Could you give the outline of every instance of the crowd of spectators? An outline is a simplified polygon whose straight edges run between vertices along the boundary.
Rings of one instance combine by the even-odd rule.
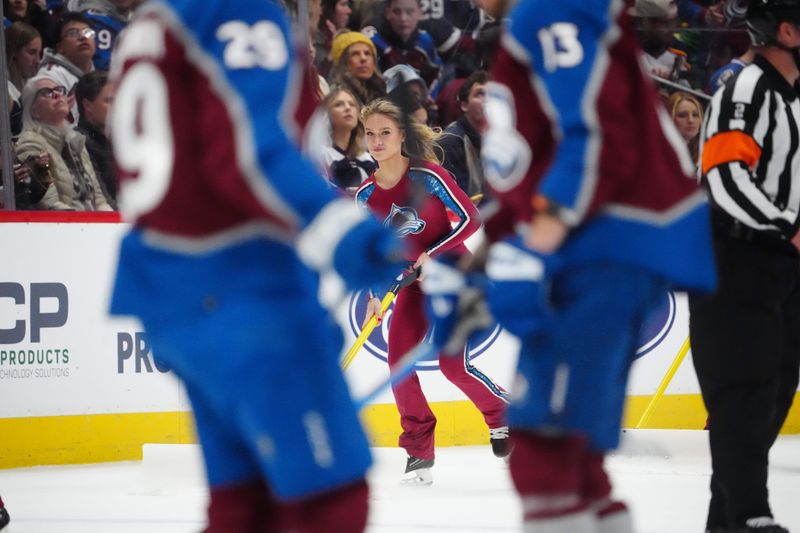
[[[109,211],[116,208],[117,180],[112,159],[111,143],[106,133],[106,115],[114,97],[106,74],[117,37],[129,21],[141,0],[3,0],[10,117],[15,205],[19,209],[94,211]]]
[[[485,121],[481,113],[482,97],[502,24],[487,14],[482,0],[309,0],[309,63],[322,110],[329,112],[327,144],[317,158],[331,183],[350,190],[374,168],[355,126],[346,133],[361,108],[377,98],[388,96],[419,121],[440,131],[438,158],[470,195],[479,199],[482,189],[480,146]],[[55,134],[48,142],[26,143],[27,155],[46,162],[36,167],[30,160],[24,165],[17,146],[15,160],[18,208],[57,209],[115,209],[118,186],[104,120],[114,95],[105,75],[118,36],[142,0],[3,0],[12,131],[15,140],[32,137],[35,128]],[[697,134],[690,135],[710,95],[753,58],[742,20],[747,0],[628,0],[627,8],[644,50],[644,64],[664,95],[664,101],[696,159]],[[67,111],[63,122],[46,125],[26,108],[25,88],[35,81],[39,85],[28,89],[29,106],[61,108],[63,98]],[[61,161],[68,162],[73,181],[66,197],[66,176],[54,174],[52,166]],[[283,0],[296,15],[298,0]],[[33,154],[31,146],[38,146],[42,152]],[[44,78],[54,83],[42,85]],[[48,193],[38,195],[43,186]]]
[[[324,81],[349,90],[360,107],[377,98],[388,96],[421,122],[440,130],[438,158],[469,195],[479,201],[482,192],[481,139],[485,125],[482,109],[483,96],[501,24],[486,13],[482,0],[353,0],[321,0],[318,10],[312,10],[310,39],[314,46],[314,65]],[[746,0],[628,0],[627,9],[644,51],[643,61],[649,74],[660,88],[664,102],[696,163],[703,112],[709,96],[753,58],[742,17],[747,5]],[[335,170],[327,161],[323,169],[333,183],[345,162],[337,158]],[[335,146],[334,131],[331,127],[330,145]],[[356,160],[350,157],[348,164],[355,168]]]

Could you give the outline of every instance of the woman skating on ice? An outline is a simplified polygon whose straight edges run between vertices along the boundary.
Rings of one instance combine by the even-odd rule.
[[[405,119],[400,108],[389,100],[379,99],[367,105],[361,113],[368,150],[379,165],[378,170],[363,183],[356,193],[357,202],[366,208],[387,227],[392,227],[406,242],[409,255],[407,259],[417,267],[423,267],[430,257],[446,252],[450,254],[468,254],[464,241],[480,227],[479,214],[469,199],[445,170],[439,166],[434,150],[435,132],[410,117]],[[432,482],[431,468],[434,462],[434,431],[436,419],[425,398],[417,374],[413,372],[408,379],[392,388],[401,419],[402,433],[398,443],[408,454],[404,484],[428,484]],[[508,454],[508,429],[504,420],[506,392],[468,362],[466,346],[456,358],[440,354],[439,366],[446,378],[463,391],[482,413],[489,428],[494,454],[502,457]],[[389,328],[388,357],[390,368],[407,352],[423,340],[429,326],[424,311],[424,299],[418,281],[400,291],[397,297]],[[368,303],[365,322],[380,310],[380,299],[374,295]],[[453,213],[457,222],[451,223],[448,213]]]

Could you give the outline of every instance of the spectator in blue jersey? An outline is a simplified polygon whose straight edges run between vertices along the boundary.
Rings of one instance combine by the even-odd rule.
[[[418,0],[387,0],[383,17],[376,26],[364,28],[362,31],[370,36],[377,50],[377,58],[380,69],[384,71],[398,64],[406,64],[414,68],[420,75],[430,90],[435,93],[435,85],[438,81],[442,65],[434,39],[430,34],[418,27],[423,15]]]
[[[40,34],[35,28],[23,22],[16,22],[5,29],[6,47],[6,63],[8,67],[8,93],[12,104],[10,113],[11,129],[12,135],[16,136],[20,133],[22,126],[22,109],[20,99],[22,89],[26,81],[36,74],[41,57],[42,41]]]
[[[336,35],[333,41],[331,53],[333,64],[333,68],[329,77],[331,83],[347,87],[356,97],[361,106],[365,105],[375,99],[386,95],[386,88],[385,83],[377,67],[377,52],[375,46],[368,36],[360,32],[346,31]]]
[[[438,141],[443,151],[442,166],[452,174],[457,184],[472,199],[479,199],[483,191],[483,175],[481,159],[482,136],[486,129],[487,123],[484,108],[488,75],[485,71],[476,71],[462,84],[457,97],[461,113],[458,119],[447,126],[442,137]]]
[[[73,0],[69,6],[70,10],[81,13],[90,24],[96,35],[96,48],[93,60],[96,70],[109,70],[111,55],[118,36],[130,20],[136,0]]]
[[[474,0],[442,0],[433,2],[426,2],[421,5],[423,17],[422,27],[426,27],[427,21],[445,19],[456,28],[474,36],[483,29],[490,25],[496,24],[495,20],[487,14],[483,7],[483,2]]]
[[[703,120],[703,108],[699,100],[690,94],[682,91],[677,91],[670,96],[667,102],[667,108],[679,133],[686,143],[695,166],[697,166],[699,158],[699,136],[701,127]]]
[[[359,119],[361,107],[353,94],[344,86],[334,86],[323,102],[329,118],[331,144],[323,149],[322,164],[328,179],[335,187],[348,193],[354,195],[356,190],[377,168],[377,163],[366,150],[364,142],[364,128]]]
[[[729,80],[746,66],[752,62],[755,57],[755,50],[751,47],[742,55],[733,59],[727,64],[721,67],[712,74],[705,89],[707,94],[712,95],[722,87],[724,87]]]
[[[108,81],[108,74],[103,71],[94,71],[82,76],[76,87],[76,101],[79,112],[79,120],[76,130],[85,137],[86,148],[89,154],[99,182],[110,205],[115,208],[118,188],[118,178],[113,159],[113,151],[111,143],[107,135],[107,116],[113,100],[113,87]]]
[[[94,69],[93,59],[96,48],[95,38],[97,34],[91,27],[87,19],[78,13],[65,13],[59,20],[55,30],[57,38],[54,48],[45,48],[38,74],[53,80],[56,84],[67,88],[67,101],[69,105],[71,115],[69,119],[71,123],[76,123],[78,112],[75,104],[74,89],[80,77]]]
[[[23,129],[16,147],[18,157],[23,161],[47,153],[54,183],[50,184],[44,196],[36,206],[39,209],[93,211],[112,211],[97,179],[83,136],[74,131],[66,122],[69,111],[66,99],[66,89],[47,77],[38,74],[27,82],[22,92],[23,112]]]
[[[437,51],[446,65],[453,63],[456,69],[468,72],[463,77],[476,70],[488,68],[500,35],[501,23],[487,14],[484,9],[482,0],[443,0],[432,2],[421,2],[423,19],[420,23],[420,28],[428,32],[436,43]]]

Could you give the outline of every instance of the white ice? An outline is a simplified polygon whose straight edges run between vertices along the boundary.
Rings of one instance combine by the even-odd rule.
[[[13,519],[7,533],[125,533],[129,532],[186,533],[202,530],[206,494],[196,446],[147,445],[144,461],[99,465],[29,468],[0,471],[0,492]],[[432,487],[402,487],[398,481],[406,459],[401,449],[374,449],[376,464],[369,475],[372,488],[369,533],[520,532],[520,507],[513,491],[505,463],[493,457],[488,446],[444,448],[438,449]],[[710,467],[704,431],[636,431],[626,433],[623,447],[608,463],[617,495],[631,504],[638,533],[686,533],[703,531],[707,501]],[[777,519],[792,531],[800,531],[800,436],[780,437],[771,454],[770,483],[771,502]]]

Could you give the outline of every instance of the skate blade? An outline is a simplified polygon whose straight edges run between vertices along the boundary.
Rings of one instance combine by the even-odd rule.
[[[425,468],[421,468],[405,474],[401,480],[401,485],[406,486],[426,486],[432,484],[433,480],[431,469]]]

